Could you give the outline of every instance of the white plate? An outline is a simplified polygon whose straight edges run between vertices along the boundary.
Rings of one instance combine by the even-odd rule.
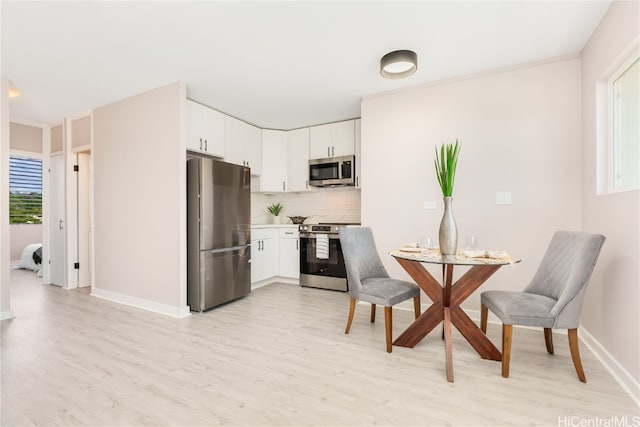
[[[482,250],[462,249],[463,254],[467,257],[471,258],[484,257],[487,251],[483,250]]]
[[[421,253],[422,251],[422,249],[421,248],[409,247],[403,247],[399,249],[400,251],[404,252]]]
[[[508,257],[508,253],[504,251],[488,251],[488,255],[490,258],[499,259],[505,258]]]

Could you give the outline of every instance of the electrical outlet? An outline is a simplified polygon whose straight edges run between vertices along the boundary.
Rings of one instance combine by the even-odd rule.
[[[424,205],[423,205],[425,210],[434,210],[437,208],[437,204],[436,201],[424,201]]]
[[[496,194],[496,205],[511,205],[512,203],[512,193],[509,191],[498,191]]]

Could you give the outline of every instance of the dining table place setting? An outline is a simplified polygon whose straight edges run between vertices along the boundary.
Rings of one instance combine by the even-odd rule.
[[[453,258],[463,264],[467,261],[473,264],[479,263],[490,264],[497,264],[502,265],[509,264],[513,265],[521,260],[513,257],[509,252],[502,250],[480,249],[467,247],[463,249],[458,250],[455,255],[442,255],[438,246],[428,244],[416,243],[408,243],[390,252],[389,255],[412,256],[417,259],[422,258],[435,260],[439,260],[443,257]],[[426,240],[431,242],[431,239]]]

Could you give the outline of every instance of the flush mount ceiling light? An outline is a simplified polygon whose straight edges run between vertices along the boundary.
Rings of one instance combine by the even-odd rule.
[[[383,77],[391,79],[398,79],[407,77],[415,73],[417,69],[417,55],[415,52],[408,50],[398,50],[389,53],[383,56],[380,61],[380,73]]]

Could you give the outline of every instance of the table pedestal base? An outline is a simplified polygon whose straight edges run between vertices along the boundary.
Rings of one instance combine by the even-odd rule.
[[[394,341],[393,345],[412,348],[439,324],[444,321],[444,334],[446,358],[446,375],[448,381],[454,382],[451,327],[452,323],[483,359],[501,361],[502,357],[500,352],[463,310],[460,305],[476,289],[501,267],[498,265],[474,265],[454,284],[452,284],[453,268],[451,264],[443,265],[443,286],[424,268],[420,262],[399,258],[395,258],[434,303],[417,319]]]

